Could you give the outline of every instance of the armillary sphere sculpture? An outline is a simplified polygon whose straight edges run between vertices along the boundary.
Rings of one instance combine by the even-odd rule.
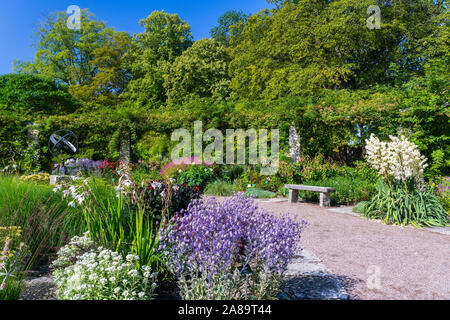
[[[59,166],[58,173],[60,175],[67,175],[67,169],[65,165],[66,161],[70,159],[73,159],[73,155],[77,152],[78,148],[78,140],[76,135],[71,131],[63,129],[55,132],[50,136],[48,145],[50,153],[61,161],[61,165]]]

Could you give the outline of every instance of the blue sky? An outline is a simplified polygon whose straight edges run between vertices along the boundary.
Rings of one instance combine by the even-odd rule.
[[[184,20],[190,23],[195,40],[205,37],[209,37],[209,30],[217,24],[218,17],[228,10],[242,10],[246,13],[255,13],[264,8],[272,7],[264,0],[166,0],[162,1],[150,0],[73,0],[69,1],[61,0],[9,0],[1,2],[0,11],[0,74],[12,72],[12,63],[14,59],[23,60],[32,60],[34,56],[34,48],[31,47],[32,37],[37,25],[48,14],[57,11],[65,11],[69,5],[77,5],[81,8],[88,8],[96,15],[99,20],[105,21],[108,25],[120,31],[126,31],[132,34],[143,31],[138,24],[139,20],[146,17],[154,10],[163,10],[170,13],[177,13]]]

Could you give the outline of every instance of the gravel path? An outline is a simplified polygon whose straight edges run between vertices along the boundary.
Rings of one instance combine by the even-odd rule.
[[[282,214],[287,212],[296,213],[310,223],[304,231],[301,242],[304,249],[313,252],[332,273],[340,278],[351,298],[356,299],[450,299],[450,235],[441,234],[415,228],[386,225],[378,221],[371,221],[344,213],[330,211],[313,204],[299,203],[291,204],[286,201],[274,201],[257,200],[260,207],[276,214]]]

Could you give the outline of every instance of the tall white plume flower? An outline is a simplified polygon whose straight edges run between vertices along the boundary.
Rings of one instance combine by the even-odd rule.
[[[407,180],[414,179],[419,184],[423,182],[423,176],[424,170],[427,166],[427,158],[421,154],[419,150],[415,144],[409,141],[403,136],[398,137],[390,136],[390,142],[381,142],[373,133],[366,142],[367,160],[372,167],[378,171],[383,178],[392,177],[399,181],[406,183]]]

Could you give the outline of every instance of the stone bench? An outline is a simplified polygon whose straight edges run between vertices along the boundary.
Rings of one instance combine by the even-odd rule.
[[[330,193],[332,192],[336,192],[336,188],[326,187],[311,186],[303,185],[297,185],[287,184],[289,185],[285,185],[285,188],[289,189],[289,202],[292,203],[296,203],[298,200],[298,191],[300,190],[316,192],[320,192],[320,206],[323,207],[329,207],[331,204]]]

